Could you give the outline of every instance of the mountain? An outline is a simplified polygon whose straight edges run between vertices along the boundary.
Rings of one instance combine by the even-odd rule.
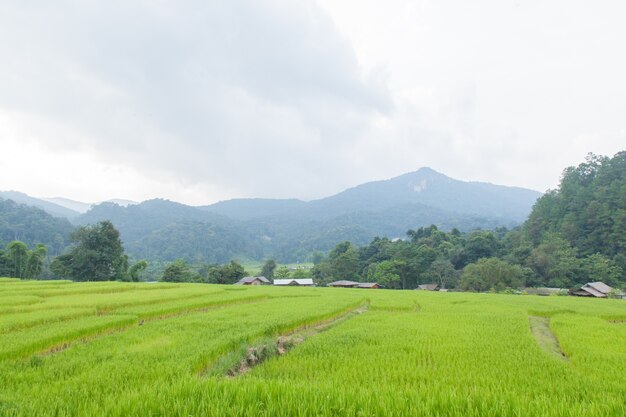
[[[71,209],[64,205],[53,201],[49,201],[29,196],[23,193],[15,191],[0,191],[0,197],[8,200],[12,200],[17,203],[39,208],[56,217],[61,217],[69,219],[72,219],[80,215],[80,211]]]
[[[428,168],[423,168],[418,171],[387,180],[363,184],[329,197],[308,202],[294,199],[239,199],[224,201],[209,206],[193,207],[165,200],[151,200],[125,207],[112,203],[104,203],[94,206],[86,213],[74,219],[77,224],[87,224],[107,219],[112,221],[120,231],[126,248],[133,256],[170,261],[180,257],[193,261],[225,262],[234,257],[258,259],[273,257],[283,261],[303,261],[314,251],[327,251],[341,240],[350,240],[357,244],[367,244],[374,236],[403,237],[408,229],[434,224],[447,231],[455,227],[461,230],[488,229],[500,226],[516,226],[525,219],[540,193],[527,189],[455,180]]]
[[[61,197],[54,197],[52,198],[41,198],[41,200],[47,201],[55,204],[69,209],[82,214],[87,212],[92,206],[103,203],[114,203],[121,206],[126,207],[126,206],[138,204],[137,202],[129,200],[121,199],[113,199],[107,200],[103,202],[97,203],[87,203],[73,200]]]
[[[61,206],[76,212],[80,214],[85,213],[91,208],[92,204],[73,200],[67,198],[59,197],[54,197],[50,198],[42,198],[40,199],[52,203],[56,205]]]
[[[0,246],[2,247],[11,241],[15,240],[19,240],[24,242],[31,246],[37,243],[42,243],[46,245],[51,255],[59,255],[70,242],[70,237],[73,227],[67,219],[55,217],[43,210],[39,208],[18,203],[12,200],[7,200],[0,198]]]
[[[295,199],[234,199],[206,206],[194,207],[162,199],[149,200],[138,204],[128,200],[113,200],[97,204],[90,204],[62,198],[37,199],[18,192],[3,192],[0,196],[43,209],[51,215],[68,218],[76,225],[90,224],[103,220],[111,220],[120,231],[126,249],[133,257],[169,261],[182,257],[191,261],[226,262],[233,257],[257,259],[272,257],[282,261],[304,261],[313,251],[326,251],[345,239],[359,245],[366,244],[375,236],[404,237],[407,230],[434,224],[444,230],[455,228],[465,231],[477,228],[490,229],[500,226],[514,227],[524,221],[540,193],[527,189],[455,180],[427,167],[417,171],[386,180],[362,184],[329,197],[307,202]]]
[[[240,220],[246,220],[276,216],[294,216],[311,219],[326,219],[357,212],[381,212],[398,206],[419,205],[459,215],[498,219],[503,223],[519,223],[525,220],[535,201],[541,196],[540,192],[517,187],[509,187],[479,182],[466,182],[453,179],[428,168],[423,169],[387,180],[366,183],[322,199],[305,202],[299,200],[241,199],[228,200],[199,208]]]
[[[508,187],[486,183],[461,181],[450,178],[429,168],[422,169],[387,180],[371,182],[357,186],[330,197],[309,203],[316,213],[324,213],[343,214],[366,208],[369,212],[377,212],[401,205],[419,204],[447,211],[467,215],[496,218],[500,219],[504,222],[522,222],[527,216],[536,200],[542,195],[538,192],[516,187]]]

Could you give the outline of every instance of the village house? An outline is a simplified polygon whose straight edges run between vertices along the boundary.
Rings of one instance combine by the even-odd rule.
[[[609,296],[614,294],[618,296],[618,298],[622,298],[624,296],[619,292],[617,292],[611,287],[602,282],[591,282],[586,284],[581,287],[570,290],[570,294],[576,296],[589,297],[604,298],[608,298]]]
[[[269,280],[262,276],[257,276],[259,277],[245,277],[241,279],[233,285],[269,285],[271,284]]]

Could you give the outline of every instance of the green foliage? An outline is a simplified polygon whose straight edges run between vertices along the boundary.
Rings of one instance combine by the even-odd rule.
[[[277,266],[276,261],[273,259],[268,259],[263,265],[261,270],[260,275],[265,277],[268,279],[270,279],[274,277],[274,273]]]
[[[37,244],[31,251],[24,242],[18,241],[12,241],[6,246],[6,250],[0,250],[0,276],[7,276],[25,279],[34,279],[38,278],[42,275],[44,268],[44,263],[47,253],[47,248],[42,244]]]
[[[148,266],[148,264],[146,260],[141,260],[131,266],[128,273],[128,277],[130,281],[136,282],[140,281],[140,276],[141,272],[145,270]]]
[[[6,250],[6,254],[13,268],[11,277],[21,278],[25,278],[26,274],[28,258],[29,258],[28,250],[28,246],[24,243],[20,241],[11,241],[7,246]]]
[[[321,261],[319,252],[326,253],[334,248],[338,242],[349,241],[356,245],[365,245],[377,236],[402,236],[408,228],[432,223],[445,230],[467,231],[479,228],[486,229],[504,225],[517,225],[524,219],[539,194],[534,191],[456,181],[427,168],[389,181],[370,183],[324,199],[308,202],[289,200],[240,199],[222,202],[206,207],[192,207],[164,200],[153,200],[126,207],[106,202],[96,206],[76,220],[83,225],[109,218],[120,230],[128,252],[135,258],[170,262],[181,257],[194,264],[205,263],[223,263],[235,257],[253,259],[275,259],[281,262]],[[437,185],[417,193],[414,188],[425,182]]]
[[[290,272],[288,267],[286,266],[280,266],[275,273],[275,277],[280,279],[289,278],[290,276]]]
[[[589,154],[585,162],[576,167],[569,167],[564,171],[559,188],[548,193],[538,200],[524,228],[533,243],[539,244],[548,233],[556,233],[568,241],[572,246],[577,248],[582,257],[598,253],[612,258],[619,254],[626,253],[626,179],[626,151],[621,151],[611,158]]]
[[[398,289],[402,288],[402,282],[401,273],[406,265],[405,262],[398,260],[386,260],[379,263],[371,264],[368,268],[367,280],[371,282],[376,282],[388,289]]]
[[[47,248],[41,243],[36,245],[34,249],[28,252],[28,256],[26,265],[26,269],[24,273],[25,278],[35,279],[39,277],[43,273],[44,267],[44,262],[46,258],[47,254]]]
[[[457,285],[458,281],[458,275],[459,275],[450,261],[444,258],[439,258],[430,265],[429,272],[430,281],[439,284],[439,288],[453,288]]]
[[[463,290],[480,291],[485,291],[493,289],[497,291],[501,291],[507,288],[518,288],[524,286],[524,273],[521,267],[517,265],[512,265],[496,258],[480,258],[477,262],[467,265],[464,269],[461,278],[460,286]]]
[[[221,266],[215,265],[209,267],[206,280],[207,282],[217,284],[233,284],[247,275],[242,265],[232,259],[229,263]]]
[[[56,257],[51,265],[51,269],[56,275],[78,281],[107,281],[119,279],[125,279],[128,267],[128,261],[123,249],[119,233],[110,221],[102,221],[95,225],[79,227],[72,235],[73,246],[69,253]]]
[[[585,283],[576,281],[586,281],[586,277],[580,275],[580,262],[576,255],[576,251],[563,239],[553,234],[547,235],[542,242],[535,248],[531,251],[530,255],[527,259],[526,263],[539,278],[537,283],[544,283],[548,286],[553,287],[568,288],[578,284]]]
[[[40,277],[44,269],[44,262],[48,251],[45,245],[39,243],[30,251],[27,245],[23,242],[15,240],[7,245],[4,251],[0,249],[0,276],[31,279],[36,279]]]
[[[180,259],[171,263],[166,267],[160,280],[166,282],[194,282],[198,280],[198,277],[191,270],[189,266],[185,260]]]
[[[31,246],[41,243],[47,247],[52,255],[61,254],[68,244],[73,227],[68,220],[55,217],[38,208],[18,204],[11,200],[5,200],[0,198],[0,243],[7,243],[16,240],[22,241],[29,246]]]

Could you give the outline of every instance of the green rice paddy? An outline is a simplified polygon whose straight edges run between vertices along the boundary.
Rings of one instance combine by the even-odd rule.
[[[40,282],[0,279],[0,416],[460,416],[626,416],[626,301],[577,298],[325,288],[240,287],[196,284],[100,283]],[[291,349],[253,364],[243,373],[233,375],[222,371],[229,364],[245,361],[250,348],[292,335],[304,335]]]

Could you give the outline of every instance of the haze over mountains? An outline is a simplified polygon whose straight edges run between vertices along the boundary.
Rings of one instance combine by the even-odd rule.
[[[465,231],[477,228],[512,227],[524,221],[541,192],[521,188],[455,180],[428,168],[423,169],[387,180],[363,184],[326,198],[307,202],[294,199],[234,199],[206,206],[194,207],[165,200],[150,200],[138,204],[125,200],[92,205],[61,198],[37,199],[15,192],[0,192],[0,198],[12,199],[20,203],[38,207],[57,217],[67,217],[77,226],[110,219],[120,231],[127,251],[134,257],[169,261],[178,258],[185,258],[191,261],[224,262],[233,257],[258,259],[275,257],[283,261],[302,261],[314,251],[327,251],[341,240],[350,240],[357,244],[368,243],[374,236],[403,237],[408,229],[434,224],[444,229],[458,228]]]

